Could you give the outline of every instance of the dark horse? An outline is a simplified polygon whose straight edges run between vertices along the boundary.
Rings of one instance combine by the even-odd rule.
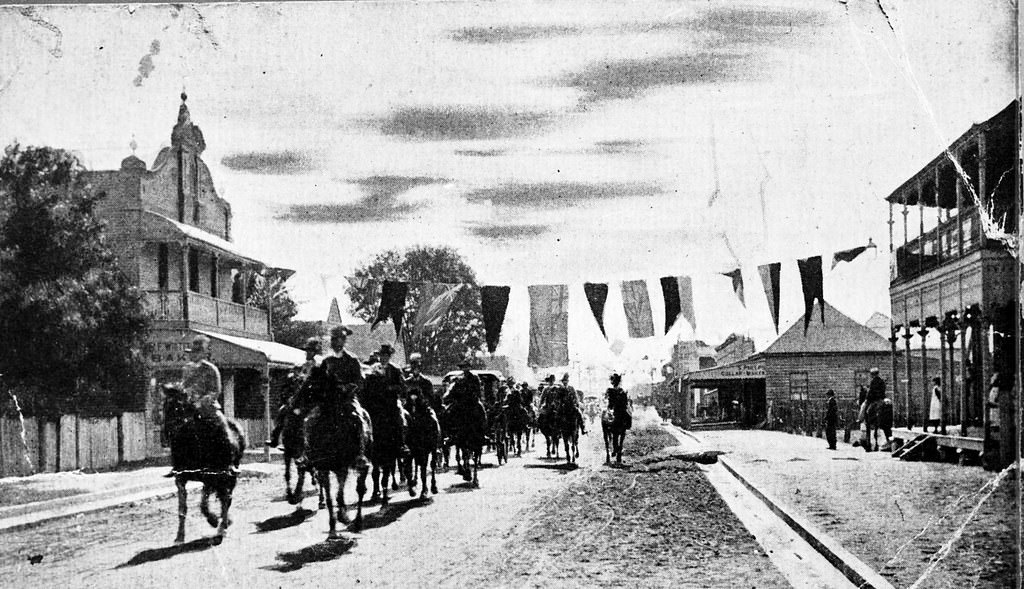
[[[517,456],[522,456],[523,446],[523,438],[529,435],[530,423],[530,415],[523,405],[520,395],[514,393],[508,397],[508,401],[504,409],[507,426],[506,428],[509,439],[509,451],[514,447]],[[529,439],[527,437],[527,447],[529,443]]]
[[[281,427],[281,439],[283,447],[284,475],[286,486],[286,498],[291,505],[301,505],[302,497],[301,490],[308,472],[315,485],[317,479],[315,471],[307,462],[298,460],[303,456],[305,449],[305,434],[304,429],[305,413],[299,406],[282,412],[284,422]],[[308,379],[301,384],[297,394],[300,398],[306,395],[305,388],[313,384]],[[322,509],[326,506],[323,488],[318,485],[319,499],[318,507]],[[292,464],[294,464],[298,480],[293,491],[291,484]]]
[[[200,508],[210,525],[217,528],[217,537],[224,537],[231,522],[228,516],[233,491],[237,483],[238,469],[246,444],[245,437],[233,421],[228,421],[226,428],[220,420],[206,415],[186,398],[186,394],[175,385],[164,385],[164,432],[171,448],[172,466],[178,493],[178,527],[175,543],[184,543],[187,508],[186,482],[197,481],[203,484]],[[222,508],[219,517],[209,511],[209,495],[215,492]]]
[[[632,424],[632,418],[629,409],[628,399],[624,391],[609,389],[609,407],[602,414],[602,428],[604,441],[606,449],[606,463],[610,465],[612,456],[615,456],[617,462],[621,464],[622,460],[623,444],[626,433]]]
[[[395,475],[397,465],[405,462],[407,455],[403,454],[403,440],[405,436],[406,425],[403,418],[404,410],[399,408],[397,395],[389,391],[382,376],[378,374],[371,374],[366,377],[359,397],[370,417],[373,428],[373,443],[370,453],[372,468],[371,476],[373,488],[370,501],[380,500],[382,506],[387,506],[390,501],[388,483]]]
[[[486,440],[488,424],[485,410],[481,402],[477,399],[456,397],[445,410],[445,421],[451,441],[457,450],[457,472],[462,475],[464,480],[471,483],[475,487],[479,487],[478,473],[484,444]]]
[[[416,472],[419,471],[419,479],[422,483],[421,498],[427,498],[427,469],[429,463],[431,484],[430,491],[436,495],[437,491],[436,477],[438,452],[441,440],[440,426],[437,417],[428,400],[414,395],[410,404],[410,408],[407,441],[410,453],[406,469],[409,473],[408,480],[408,487],[410,496],[415,496]]]
[[[541,433],[545,437],[546,445],[546,457],[551,458],[553,453],[555,458],[558,458],[558,444],[561,432],[559,425],[559,408],[558,395],[547,389],[541,398],[541,405],[537,419],[537,424]]]
[[[887,398],[874,402],[868,405],[865,414],[865,419],[867,426],[868,438],[865,445],[865,451],[888,450],[891,446],[892,429],[893,421],[893,405],[890,399]],[[886,439],[886,446],[879,448],[877,440],[879,430],[882,431]]]
[[[566,454],[567,464],[574,464],[579,455],[578,445],[579,431],[584,426],[572,391],[564,387],[556,387],[557,408],[556,413],[556,422],[559,436],[563,441]]]
[[[305,428],[307,439],[306,461],[315,470],[325,497],[329,514],[329,538],[337,538],[336,523],[338,519],[345,525],[350,523],[344,499],[344,486],[350,469],[357,470],[357,513],[352,525],[354,531],[361,530],[363,499],[367,489],[366,481],[369,471],[368,453],[373,444],[373,430],[369,415],[354,401],[356,384],[337,385],[322,367],[317,367],[311,374],[307,401],[313,408],[306,420]],[[331,482],[330,475],[333,471],[338,481],[337,499],[338,507],[336,516],[331,493]],[[301,480],[296,492],[301,496]]]

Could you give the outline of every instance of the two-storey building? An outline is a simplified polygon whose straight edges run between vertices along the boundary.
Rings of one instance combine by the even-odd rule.
[[[230,204],[218,195],[202,155],[206,145],[201,129],[192,123],[184,92],[177,119],[171,134],[171,145],[160,150],[151,168],[133,154],[123,160],[119,170],[88,172],[88,181],[102,195],[96,213],[106,222],[108,238],[122,267],[145,295],[145,304],[153,319],[148,354],[152,368],[147,404],[148,445],[152,453],[159,453],[162,399],[158,384],[180,379],[180,369],[187,360],[185,349],[195,335],[204,334],[211,338],[211,356],[222,372],[225,411],[238,419],[249,432],[250,439],[261,440],[266,436],[267,407],[277,401],[271,398],[271,383],[280,382],[282,374],[304,361],[304,352],[272,341],[270,317],[266,311],[247,304],[247,275],[261,272],[268,266],[232,243],[232,213]]]
[[[918,424],[928,415],[933,377],[941,379],[942,431],[954,423],[956,436],[943,436],[937,443],[976,450],[984,438],[993,441],[998,435],[990,426],[993,410],[986,407],[994,374],[999,388],[1006,392],[1000,402],[1006,405],[1016,384],[1015,342],[1018,338],[1014,311],[1018,303],[1018,267],[1005,236],[1018,236],[1019,138],[1019,100],[1015,100],[992,118],[974,125],[888,196],[891,263],[890,291],[893,320],[890,340],[894,362],[899,346],[909,355],[913,344],[925,358],[939,356],[940,371],[914,373],[907,365],[907,415],[916,415]],[[1012,461],[1012,435],[1006,435],[1001,463]],[[940,349],[926,347],[928,334],[938,332]],[[1007,431],[1013,419],[1003,419],[1003,431]]]

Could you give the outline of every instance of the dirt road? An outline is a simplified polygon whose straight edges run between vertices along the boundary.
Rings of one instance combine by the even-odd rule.
[[[604,451],[598,434],[582,438],[580,468],[570,469],[531,453],[495,469],[493,454],[484,458],[492,466],[480,472],[481,489],[470,489],[452,474],[439,475],[440,494],[424,502],[402,492],[384,512],[374,505],[365,511],[365,531],[346,535],[344,540],[328,542],[326,512],[297,512],[284,501],[279,478],[242,480],[237,491],[230,537],[217,547],[201,538],[213,533],[198,514],[196,493],[191,496],[186,545],[172,546],[176,521],[174,500],[155,500],[64,520],[9,535],[0,550],[0,578],[19,579],[18,586],[132,587],[143,586],[195,586],[202,582],[221,587],[334,586],[549,586],[612,585],[787,586],[751,537],[714,492],[699,470],[680,467],[647,474],[603,467]],[[636,454],[673,442],[642,435],[638,429],[630,448]],[[315,498],[308,498],[304,506],[315,509]],[[37,565],[29,562],[31,556],[43,557]]]

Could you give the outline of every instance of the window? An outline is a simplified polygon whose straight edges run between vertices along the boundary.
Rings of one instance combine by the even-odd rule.
[[[158,276],[158,288],[162,290],[168,289],[169,285],[169,246],[165,243],[160,243],[158,246],[157,256]]]
[[[199,292],[199,256],[197,250],[191,249],[189,253],[188,261],[189,265],[189,290],[195,292]]]
[[[807,400],[808,384],[808,373],[804,371],[802,372],[790,372],[790,399],[795,400]]]

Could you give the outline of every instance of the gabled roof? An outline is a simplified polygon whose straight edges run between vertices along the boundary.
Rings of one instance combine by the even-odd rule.
[[[890,337],[891,329],[891,318],[879,312],[875,312],[865,323],[866,326],[874,331],[884,338]]]
[[[768,355],[781,354],[832,353],[874,353],[891,351],[890,343],[880,335],[866,326],[856,322],[827,303],[824,304],[824,325],[821,320],[821,307],[816,302],[805,337],[804,330],[804,320],[802,316],[761,354]]]

